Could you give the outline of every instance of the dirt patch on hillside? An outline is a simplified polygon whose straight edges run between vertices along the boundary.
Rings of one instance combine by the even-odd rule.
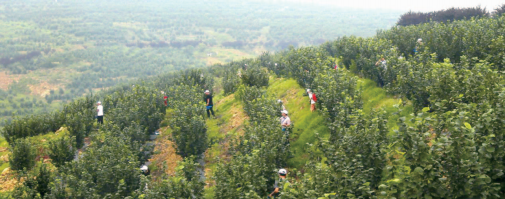
[[[219,63],[224,63],[218,59],[214,57],[209,57],[207,58],[206,59],[207,65],[209,66]]]
[[[73,47],[72,45],[71,51],[77,50],[81,50],[86,49],[86,47],[82,45],[74,45]]]
[[[233,115],[227,125],[223,128],[220,130],[224,133],[230,132],[230,131],[235,130],[240,134],[238,135],[242,135],[243,131],[242,125],[243,125],[245,121],[249,120],[249,116],[245,114],[244,109],[243,111],[242,107],[238,107],[234,105],[231,109],[230,112],[234,114]]]
[[[50,91],[53,90],[57,91],[59,88],[63,88],[63,86],[61,85],[50,84],[50,83],[43,81],[40,82],[32,85],[30,85],[28,86],[30,90],[32,95],[35,95],[43,97],[50,94]]]
[[[12,82],[17,81],[21,78],[21,75],[10,75],[5,71],[0,71],[0,89],[7,90],[8,90],[8,87]]]
[[[0,175],[0,192],[4,192],[13,190],[20,182],[17,179],[17,178],[15,174],[10,168],[5,168]]]
[[[183,160],[181,156],[176,153],[176,149],[173,146],[173,142],[169,140],[169,135],[163,135],[166,130],[160,130],[160,136],[156,139],[155,144],[154,154],[149,161],[153,163],[150,167],[151,169],[154,167],[158,168],[151,173],[155,180],[157,176],[161,176],[162,172],[169,175],[173,175],[177,166],[177,162]]]

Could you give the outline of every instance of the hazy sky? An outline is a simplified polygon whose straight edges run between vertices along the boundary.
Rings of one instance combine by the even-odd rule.
[[[335,6],[342,7],[364,8],[367,9],[381,8],[397,10],[401,10],[424,11],[432,11],[450,8],[451,7],[474,7],[480,5],[483,7],[487,8],[488,11],[493,10],[500,5],[504,4],[505,2],[504,0],[271,0],[274,1],[290,1],[311,3],[322,4],[331,4]]]

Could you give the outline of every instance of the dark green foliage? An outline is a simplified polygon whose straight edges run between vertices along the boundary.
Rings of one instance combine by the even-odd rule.
[[[28,116],[17,118],[9,124],[5,125],[2,130],[2,134],[6,140],[10,143],[19,138],[29,137],[56,131],[62,127],[68,121],[69,129],[72,135],[79,136],[83,136],[87,135],[91,129],[95,114],[93,104],[96,102],[94,97],[88,97],[80,99],[66,105],[62,110],[40,115]]]
[[[502,16],[503,13],[505,13],[505,4],[502,4],[502,5],[494,10],[493,15],[494,17],[498,17]]]
[[[108,120],[118,126],[121,130],[129,126],[134,122],[146,128],[145,130],[146,136],[152,133],[158,129],[164,113],[163,97],[158,91],[153,88],[149,88],[144,85],[137,85],[130,91],[125,90],[116,91],[111,94],[106,96],[102,103],[104,107],[104,120]]]
[[[161,180],[150,185],[152,188],[143,190],[142,192],[138,193],[138,195],[142,195],[146,198],[153,198],[157,199],[168,198],[203,198],[204,189],[205,183],[199,176],[201,175],[197,168],[201,166],[192,160],[192,158],[186,158],[183,162],[179,162],[174,176],[170,176],[164,175]]]
[[[184,157],[194,156],[199,157],[207,149],[208,145],[207,135],[206,133],[207,129],[204,118],[205,109],[205,105],[203,102],[201,91],[195,87],[185,86],[179,86],[170,91],[172,93],[177,97],[173,99],[172,104],[174,111],[172,118],[170,120],[170,126],[173,128],[172,137],[175,142],[178,154]]]
[[[262,96],[262,91],[256,87],[241,87],[237,93],[237,97],[243,101],[244,105],[244,109],[250,117],[251,125],[246,127],[244,135],[231,143],[236,143],[230,150],[230,154],[234,154],[231,162],[219,164],[214,174],[216,182],[215,197],[220,198],[258,198],[269,194],[273,189],[273,183],[275,182],[276,172],[279,168],[286,167],[288,159],[291,158],[291,152],[289,148],[289,142],[290,130],[283,132],[280,126],[280,108],[275,100]]]
[[[268,84],[269,76],[267,71],[263,69],[256,65],[249,65],[248,64],[247,69],[248,70],[242,71],[242,81],[245,85],[250,86],[254,86],[259,87],[268,86]]]
[[[227,70],[223,76],[222,83],[224,94],[227,95],[235,92],[239,86],[240,84],[240,78],[237,72],[233,70],[229,71]]]
[[[181,85],[194,86],[199,88],[203,91],[204,90],[211,90],[213,87],[214,81],[213,83],[213,78],[208,74],[204,74],[204,71],[200,70],[190,69],[192,70],[186,70],[179,73],[177,78],[174,80],[174,84],[177,85]]]
[[[494,64],[494,68],[499,70],[503,70],[505,67],[505,40],[504,36],[500,36],[496,38],[493,38],[491,43],[489,46],[489,52],[486,53],[486,61],[487,61]],[[505,9],[505,4],[504,7]]]
[[[26,177],[25,181],[20,185],[16,186],[12,193],[12,198],[23,198],[27,199],[38,198],[43,199],[50,191],[49,186],[53,179],[51,175],[51,172],[47,169],[47,165],[42,162],[37,171],[30,172]]]
[[[49,145],[49,156],[52,160],[52,164],[59,168],[59,167],[63,166],[66,162],[72,161],[75,155],[76,149],[75,145],[71,138],[63,137],[62,137],[58,139],[50,142]]]
[[[396,24],[402,26],[415,25],[432,21],[441,22],[447,22],[447,21],[451,22],[456,20],[460,20],[469,19],[473,17],[487,17],[489,14],[485,8],[478,7],[464,8],[450,8],[450,9],[431,12],[426,13],[409,11],[409,12],[402,15]]]
[[[25,169],[30,170],[34,165],[35,167],[35,159],[37,155],[35,150],[30,142],[26,139],[17,139],[11,146],[11,153],[9,156],[9,160],[10,168],[13,170],[19,171]]]
[[[219,160],[213,176],[215,183],[213,190],[215,198],[261,198],[272,192],[278,169],[287,167],[292,184],[282,191],[282,198],[500,198],[505,194],[503,152],[504,141],[505,95],[503,91],[502,66],[503,21],[505,17],[462,21],[445,24],[434,23],[405,27],[395,27],[372,38],[345,37],[322,46],[292,49],[272,55],[264,54],[259,58],[212,67],[207,70],[190,70],[160,76],[151,80],[112,89],[102,94],[106,115],[106,124],[100,127],[99,132],[90,134],[93,144],[79,158],[60,167],[48,198],[122,198],[130,196],[141,198],[202,198],[203,184],[199,167],[191,156],[200,158],[209,146],[204,115],[203,90],[213,90],[213,77],[222,77],[230,82],[238,69],[248,63],[248,76],[241,80],[244,84],[232,83],[228,93],[234,91],[250,119],[242,136],[229,138],[228,159]],[[318,112],[328,119],[321,123],[331,129],[329,137],[320,137],[314,146],[307,146],[310,160],[300,173],[294,172],[288,162],[292,155],[290,144],[293,131],[282,131],[279,123],[280,107],[262,88],[268,80],[268,72],[264,68],[274,70],[280,76],[296,79],[299,84],[314,91],[318,96]],[[168,93],[172,105],[169,120],[172,136],[178,153],[187,159],[178,165],[176,177],[163,176],[161,182],[150,183],[148,177],[142,177],[138,168],[147,158],[150,149],[145,146],[148,135],[158,129],[165,112],[160,89]],[[415,108],[415,114],[399,118],[395,126],[389,123],[390,110],[364,110],[357,76],[370,78],[391,94],[403,98],[398,114],[406,103]],[[87,135],[90,122],[78,118],[87,118],[94,102],[80,101],[84,104],[72,104],[50,119],[37,118],[27,124],[42,130],[58,128],[49,122],[68,126],[73,135]],[[44,133],[21,127],[24,121],[14,121],[6,131],[11,143],[22,142],[21,138]],[[348,69],[332,70],[336,56]],[[383,57],[387,60],[387,67],[376,66],[377,60]],[[418,37],[424,38],[424,44],[415,44]],[[417,53],[410,52],[416,46]]]
[[[50,198],[58,195],[62,195],[66,198],[70,197],[77,198],[94,198],[111,194],[121,197],[125,197],[129,195],[140,186],[140,176],[139,163],[136,159],[136,151],[132,151],[127,142],[119,138],[108,136],[103,142],[99,141],[87,149],[88,151],[77,161],[70,162],[61,168],[61,180],[57,181],[51,191]],[[67,187],[68,190],[59,189],[58,187]]]

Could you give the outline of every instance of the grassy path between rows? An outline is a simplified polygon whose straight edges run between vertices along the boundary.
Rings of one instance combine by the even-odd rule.
[[[308,97],[304,96],[305,90],[294,79],[276,78],[270,78],[270,84],[266,90],[267,95],[283,101],[285,108],[289,111],[289,115],[294,126],[291,138],[291,149],[293,153],[293,157],[288,162],[291,168],[302,168],[309,159],[311,155],[310,151],[315,151],[315,155],[321,155],[317,149],[317,134],[328,139],[330,131],[321,112],[310,112],[310,103]],[[208,185],[205,190],[206,191],[205,198],[213,198],[213,188],[214,182],[211,180],[213,172],[218,164],[216,158],[227,160],[231,156],[227,153],[230,138],[234,138],[243,134],[243,128],[248,122],[248,117],[244,111],[243,106],[241,101],[236,99],[233,94],[224,97],[221,93],[214,97],[215,105],[216,118],[212,119],[207,119],[208,135],[211,145],[205,154],[205,160],[206,164],[205,169]],[[397,128],[396,121],[399,117],[408,116],[412,111],[412,106],[407,103],[400,113],[394,114],[399,111],[393,106],[399,104],[400,100],[388,95],[385,90],[377,86],[372,80],[359,78],[358,85],[363,92],[364,112],[369,113],[373,110],[384,110],[389,117],[388,125],[392,129],[391,134]]]

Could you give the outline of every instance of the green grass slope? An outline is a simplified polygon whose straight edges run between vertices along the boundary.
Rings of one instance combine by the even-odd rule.
[[[242,103],[240,100],[236,99],[234,94],[224,96],[220,93],[214,96],[214,109],[216,117],[211,119],[206,119],[208,140],[210,141],[210,147],[205,154],[205,170],[206,180],[209,186],[205,190],[205,198],[214,198],[213,194],[214,192],[212,188],[214,184],[212,177],[218,163],[217,159],[229,159],[230,155],[228,151],[230,144],[230,139],[243,135],[243,128],[248,122],[249,118],[244,111]]]
[[[294,157],[289,162],[290,166],[297,168],[303,166],[310,156],[310,151],[316,148],[315,144],[317,140],[316,133],[324,137],[328,137],[330,132],[321,113],[317,112],[310,112],[310,102],[308,96],[303,96],[305,89],[300,86],[294,79],[279,79],[274,79],[266,90],[268,94],[282,100],[286,109],[288,110],[290,118],[294,126],[292,135],[291,136],[291,148]]]
[[[385,89],[378,87],[376,83],[369,79],[359,78],[358,83],[359,88],[362,90],[363,110],[365,113],[369,113],[373,110],[384,110],[389,117],[388,121],[388,125],[392,131],[389,133],[393,133],[393,131],[398,129],[396,122],[399,117],[409,117],[413,112],[413,108],[410,102],[405,103],[405,106],[401,107],[401,112],[398,112],[398,109],[393,106],[402,103],[400,99],[397,99],[387,94]]]
[[[312,152],[317,155],[321,155],[317,150],[317,134],[324,138],[328,138],[330,131],[325,123],[325,119],[319,111],[311,112],[309,100],[305,93],[305,88],[302,88],[294,79],[276,78],[271,78],[269,87],[266,90],[267,95],[276,99],[281,99],[289,113],[292,122],[294,127],[291,137],[291,148],[293,155],[289,162],[290,167],[295,168],[301,168],[309,159]],[[211,146],[206,153],[206,167],[209,177],[215,166],[215,157],[226,158],[227,147],[229,146],[228,140],[232,137],[240,136],[243,133],[242,128],[249,119],[244,112],[242,102],[234,97],[234,95],[224,96],[221,93],[215,96],[215,105],[216,119],[207,119],[208,132],[208,137],[211,142]],[[385,111],[389,118],[388,124],[392,129],[391,134],[397,127],[396,122],[399,117],[408,117],[412,112],[412,107],[408,101],[400,113],[394,106],[401,103],[400,99],[397,99],[387,94],[385,90],[377,86],[372,80],[359,78],[358,85],[362,91],[364,113],[370,113],[373,109]]]

